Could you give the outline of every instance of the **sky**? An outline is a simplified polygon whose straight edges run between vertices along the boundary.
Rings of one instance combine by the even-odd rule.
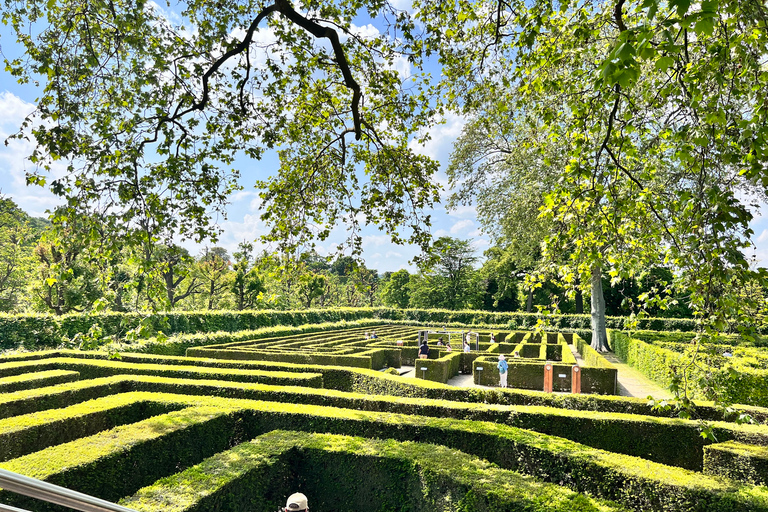
[[[270,154],[256,164],[243,156],[234,164],[242,170],[241,184],[244,189],[232,195],[227,210],[227,219],[217,220],[223,231],[217,244],[232,253],[241,241],[254,241],[267,230],[259,218],[259,197],[252,184],[258,179],[263,179],[265,175],[255,175],[249,170],[256,168],[267,174],[278,167],[276,155]],[[47,212],[56,206],[58,199],[45,189],[26,185],[25,172],[34,168],[27,158],[34,148],[33,142],[14,140],[0,146],[0,193],[11,198],[25,211],[33,216],[47,216]],[[8,72],[0,70],[0,140],[4,141],[10,135],[16,132],[25,116],[33,111],[38,89],[32,85],[19,85]],[[410,262],[420,252],[416,246],[398,246],[391,243],[388,235],[369,226],[363,233],[363,258],[367,266],[382,272],[404,269],[416,270]],[[471,241],[479,257],[490,245],[490,239],[481,232],[474,207],[464,207],[450,212],[441,204],[431,212],[433,237],[450,236]],[[465,121],[459,116],[451,115],[431,130],[431,140],[424,146],[413,145],[413,149],[440,162],[440,170],[434,179],[444,187],[443,200],[449,195],[448,180],[445,171],[454,142],[460,134]],[[763,267],[768,263],[768,220],[759,212],[755,212],[755,218],[752,223],[756,248],[753,254]],[[0,45],[4,56],[11,59],[22,54],[23,48],[16,43],[7,26],[0,24]],[[318,252],[324,255],[346,238],[345,226],[337,226],[329,239],[318,245]],[[181,243],[193,254],[198,254],[205,246],[186,241]],[[377,30],[372,26],[362,26],[360,30]],[[257,251],[264,246],[255,243]]]
[[[255,241],[268,230],[260,219],[258,191],[253,187],[254,182],[277,170],[278,162],[276,154],[267,154],[261,161],[254,162],[243,156],[233,164],[241,170],[240,183],[244,189],[231,195],[226,219],[216,219],[223,231],[216,245],[226,248],[231,255],[241,241]],[[25,172],[35,167],[26,159],[34,148],[33,142],[13,140],[0,145],[0,193],[11,198],[27,213],[36,217],[44,217],[60,200],[43,188],[26,185]],[[416,246],[391,244],[388,234],[368,226],[363,232],[363,258],[367,266],[380,272],[395,271],[404,268],[414,271],[415,267],[409,262],[421,252]],[[25,116],[34,111],[38,89],[32,85],[19,85],[8,72],[0,71],[0,140],[5,141],[7,137],[17,131]],[[489,238],[480,231],[474,207],[462,207],[455,211],[449,211],[440,203],[430,212],[432,219],[432,236],[450,236],[472,241],[479,257],[490,245]],[[442,170],[433,178],[444,187],[442,196],[444,200],[449,196],[448,179],[444,171],[449,159],[453,143],[460,134],[465,121],[460,116],[451,115],[431,131],[431,140],[424,146],[412,145],[413,149],[438,161]],[[9,27],[0,24],[0,45],[4,57],[11,59],[23,55],[23,48],[16,43]],[[317,250],[322,255],[327,254],[346,238],[346,227],[340,224],[332,233],[331,237],[318,245]],[[179,241],[193,254],[198,254],[206,244],[198,245],[191,241]],[[360,31],[376,32],[376,28],[370,25],[362,25]],[[257,252],[266,246],[254,243]],[[403,60],[405,68],[411,66]],[[403,69],[402,73],[408,73],[409,69]]]

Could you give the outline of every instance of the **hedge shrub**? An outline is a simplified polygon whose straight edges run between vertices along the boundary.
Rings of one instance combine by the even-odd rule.
[[[194,407],[154,417],[134,424],[121,426],[105,432],[41,450],[0,464],[2,468],[114,502],[159,479],[198,462],[243,440],[239,436],[238,416],[220,404],[215,407]],[[40,512],[59,510],[57,506],[5,491],[0,491],[0,502]]]
[[[704,474],[721,476],[751,484],[764,486],[768,484],[768,447],[741,443],[734,441],[728,441],[723,443],[713,444],[704,448]]]
[[[746,348],[739,348],[732,359],[718,355],[709,355],[703,350],[700,357],[709,359],[706,370],[698,367],[693,368],[689,378],[693,398],[702,398],[706,396],[706,392],[697,386],[697,382],[704,377],[705,370],[717,389],[721,400],[727,403],[734,403],[764,407],[768,405],[768,370],[760,368],[762,356],[760,349]],[[633,334],[614,331],[609,333],[611,344],[617,356],[652,380],[664,387],[669,387],[672,380],[671,368],[685,366],[690,360],[690,356],[685,349],[690,348],[688,345],[661,342],[662,338],[646,336],[651,342],[635,338]],[[745,355],[744,361],[739,360]]]
[[[141,512],[189,512],[201,510],[271,510],[283,506],[288,493],[298,489],[307,495],[310,509],[314,511],[355,510],[379,510],[417,512],[446,511],[459,509],[472,511],[525,510],[532,512],[576,512],[621,510],[616,506],[598,501],[551,484],[544,484],[463,453],[438,446],[325,434],[311,434],[276,430],[206,460],[198,465],[141,490],[120,503]]]
[[[58,409],[39,412],[0,420],[0,462],[41,450],[47,447],[68,442],[125,424],[136,422],[175,410],[181,409],[183,405],[167,402],[153,401],[150,393],[138,393],[134,392],[100,398]]]
[[[616,500],[637,510],[698,510],[710,512],[731,512],[768,510],[768,489],[735,483],[625,455],[602,451],[560,438],[494,423],[394,414],[385,414],[334,408],[219,399],[215,408],[203,405],[174,412],[93,436],[50,448],[1,464],[4,468],[111,499],[132,494],[138,489],[234,445],[234,439],[244,440],[275,429],[284,429],[410,441],[436,444],[483,458],[504,468],[518,471],[607,499]],[[0,499],[15,506],[24,506],[27,501],[0,492]]]
[[[0,378],[0,394],[12,392],[20,390],[54,385],[78,380],[80,376],[78,372],[63,370],[48,370],[39,372],[29,373]]]
[[[590,315],[545,315],[519,312],[505,313],[481,311],[460,311],[380,308],[345,308],[286,311],[270,310],[246,311],[176,311],[143,317],[135,313],[72,314],[59,316],[36,314],[24,314],[20,315],[0,314],[0,351],[18,349],[35,350],[58,347],[78,333],[86,333],[94,325],[98,326],[105,336],[111,336],[121,341],[129,330],[137,328],[143,322],[153,330],[171,334],[209,333],[220,331],[231,332],[286,326],[295,327],[310,324],[321,324],[327,322],[385,321],[426,323],[437,325],[506,326],[510,330],[533,328],[542,320],[548,330],[590,331]],[[694,331],[697,327],[696,320],[669,318],[643,318],[631,320],[624,317],[606,317],[607,328],[622,329],[630,325],[635,329],[665,331]],[[163,351],[162,343],[152,343],[143,345],[151,350]],[[174,349],[177,356],[187,347]]]
[[[579,410],[590,410],[673,417],[674,411],[654,411],[645,399],[626,397],[590,395],[564,395],[544,393],[540,391],[507,389],[460,388],[418,379],[406,379],[376,371],[350,368],[247,361],[206,360],[171,356],[159,356],[143,354],[122,354],[121,362],[129,369],[133,363],[164,368],[164,375],[183,378],[183,374],[175,374],[173,369],[195,364],[200,368],[255,370],[321,374],[323,388],[342,391],[382,395],[418,397],[470,402],[517,405],[540,405]],[[99,375],[120,373],[118,367],[112,366],[110,372],[101,367],[107,354],[64,350],[46,353],[49,359],[0,364],[0,375],[7,373],[16,374],[43,369],[77,368],[86,369],[90,379]],[[124,391],[126,383],[132,380],[126,377],[115,377],[54,386],[47,391],[30,390],[0,395],[0,418],[6,414],[7,406],[12,397],[27,397],[54,408],[56,401],[49,398],[50,394],[56,392],[57,400],[65,400],[67,393],[86,396],[90,393],[107,393],[113,386],[116,392]],[[723,409],[709,402],[696,402],[697,413],[702,419],[716,421],[726,420]],[[761,422],[768,422],[768,408],[739,405],[733,407],[735,416],[743,411]],[[471,373],[471,364],[481,353],[461,353],[459,361]],[[205,377],[199,372],[195,378],[216,378],[214,373]],[[94,369],[87,369],[92,364],[99,365]],[[95,387],[90,391],[90,382]]]

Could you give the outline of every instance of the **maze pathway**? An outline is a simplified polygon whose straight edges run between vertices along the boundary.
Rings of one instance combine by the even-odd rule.
[[[698,422],[669,417],[651,409],[644,398],[544,393],[540,391],[452,386],[421,379],[408,379],[367,368],[252,360],[222,360],[121,353],[122,361],[108,361],[107,354],[60,351],[0,358],[0,379],[16,391],[0,392],[0,467],[127,505],[140,512],[189,511],[239,512],[276,509],[293,490],[311,494],[314,512],[335,512],[360,509],[437,512],[506,510],[607,512],[636,511],[768,512],[768,488],[758,485],[768,474],[760,469],[742,476],[718,476],[706,459],[711,442],[701,438]],[[763,450],[768,449],[768,409],[747,408],[762,424],[741,426],[728,421],[719,408],[702,406],[701,414],[714,424],[722,453],[720,466],[744,466],[761,460]],[[58,507],[48,507],[0,489],[0,503],[38,512],[61,512]],[[727,457],[746,446],[756,455],[729,463]]]

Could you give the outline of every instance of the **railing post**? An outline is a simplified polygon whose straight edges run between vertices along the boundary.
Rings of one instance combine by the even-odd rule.
[[[577,394],[581,394],[581,368],[577,365],[572,366],[571,384],[572,384],[571,388],[572,393]]]
[[[553,368],[551,363],[547,362],[544,368],[544,382],[543,391],[551,393],[553,390]]]

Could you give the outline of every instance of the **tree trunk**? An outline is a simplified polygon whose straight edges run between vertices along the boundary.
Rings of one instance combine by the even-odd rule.
[[[533,297],[534,292],[533,288],[530,288],[528,294],[526,305],[526,312],[531,314]]]
[[[609,351],[607,339],[605,312],[605,304],[602,287],[602,272],[599,264],[592,267],[591,292],[591,315],[592,337],[591,347],[600,352],[605,352]]]
[[[576,288],[575,299],[575,313],[578,314],[583,314],[584,311],[583,306],[583,297],[582,292],[580,288]]]

